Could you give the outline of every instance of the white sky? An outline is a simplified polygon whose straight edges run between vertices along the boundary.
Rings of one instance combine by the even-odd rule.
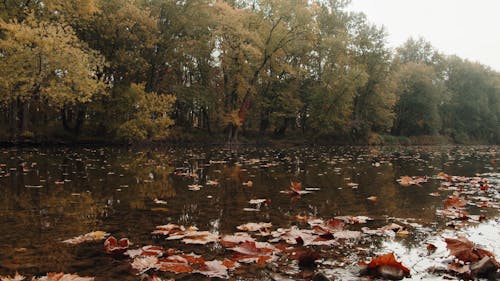
[[[369,21],[379,26],[384,26],[388,34],[387,42],[390,47],[396,47],[402,44],[410,37],[417,38],[421,36],[431,43],[436,49],[448,55],[455,54],[461,57],[490,66],[496,71],[500,71],[500,0],[352,0],[349,10],[358,11],[365,13]]]

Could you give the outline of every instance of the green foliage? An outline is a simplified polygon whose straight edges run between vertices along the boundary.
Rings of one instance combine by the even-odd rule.
[[[399,99],[396,105],[397,118],[393,130],[394,134],[407,136],[420,135],[435,135],[441,130],[441,121],[438,106],[445,101],[445,92],[443,82],[435,78],[436,74],[433,68],[424,64],[409,63],[402,66],[399,73],[399,80],[398,93]]]
[[[163,139],[167,136],[169,127],[173,125],[173,121],[169,116],[173,104],[176,99],[171,95],[158,95],[154,93],[146,93],[144,90],[144,85],[132,84],[130,88],[128,89],[130,98],[134,101],[133,105],[134,109],[129,112],[128,120],[119,126],[117,130],[117,138],[122,140],[131,141],[159,140]]]
[[[405,141],[409,135],[418,140],[452,136],[458,142],[498,142],[500,137],[500,74],[483,66],[441,54],[422,38],[409,40],[393,52],[385,45],[386,33],[382,28],[370,24],[364,15],[348,12],[348,0],[296,0],[217,1],[203,0],[178,1],[162,0],[85,0],[6,1],[0,1],[0,123],[0,139],[24,137],[47,139],[104,138],[123,141],[143,141],[168,139],[171,126],[177,133],[176,139],[189,139],[190,132],[197,140],[201,134],[234,141],[239,137],[280,138],[327,138],[331,140],[378,144],[387,142],[389,131]]]

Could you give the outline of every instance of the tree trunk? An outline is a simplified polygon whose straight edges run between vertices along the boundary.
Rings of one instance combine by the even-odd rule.
[[[17,100],[11,100],[9,108],[9,125],[10,129],[9,130],[12,138],[15,138],[17,135],[17,118],[18,120],[17,111]]]
[[[29,102],[25,102],[21,104],[22,109],[21,116],[22,116],[21,121],[21,133],[26,133],[27,131],[28,133],[30,117],[29,119],[30,104]]]
[[[72,109],[65,106],[61,110],[61,114],[63,126],[64,130],[71,133],[76,137],[80,135],[83,124],[85,117],[85,111],[81,108],[77,108],[76,110],[76,114]]]

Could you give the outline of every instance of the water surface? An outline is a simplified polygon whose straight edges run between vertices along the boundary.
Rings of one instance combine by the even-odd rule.
[[[425,249],[425,242],[438,240],[444,235],[455,235],[462,232],[476,238],[497,255],[500,251],[499,241],[489,238],[498,235],[498,182],[497,147],[310,147],[264,148],[247,147],[228,149],[223,147],[201,148],[71,148],[67,147],[0,149],[0,276],[19,272],[28,276],[57,272],[77,273],[82,276],[95,276],[97,280],[140,280],[146,276],[136,275],[130,268],[130,260],[105,254],[101,242],[69,245],[60,241],[96,230],[106,231],[117,237],[127,237],[137,246],[155,244],[200,254],[208,259],[228,256],[228,251],[216,244],[188,245],[175,241],[167,241],[151,235],[156,226],[171,223],[207,230],[222,235],[236,232],[236,226],[250,222],[272,222],[273,229],[304,225],[296,220],[297,215],[328,219],[338,216],[367,216],[374,219],[364,225],[350,227],[353,231],[365,227],[375,229],[393,222],[414,226],[409,237],[364,238],[357,242],[357,250],[351,246],[342,248],[315,247],[324,258],[318,269],[330,277],[356,280],[356,260],[361,258],[359,249],[364,248],[370,254],[393,251],[402,259],[416,268],[414,279],[442,280],[440,276],[424,273],[427,261],[416,265],[411,256],[421,254],[417,249]],[[469,213],[485,215],[486,219],[480,224],[470,223],[457,229],[445,225],[451,220],[435,214],[453,190],[439,190],[442,181],[434,178],[440,171],[450,175],[471,177],[480,174],[491,181],[486,195],[494,201],[488,208],[468,207]],[[277,268],[269,265],[263,268],[247,265],[230,275],[243,280],[280,278],[307,279],[311,273],[297,268],[293,263],[288,267]],[[402,187],[396,180],[405,175],[432,177],[429,181],[418,186]],[[291,180],[314,192],[297,197],[280,192],[289,189]],[[259,198],[269,199],[270,203],[257,209],[247,202]],[[186,280],[205,278],[195,274],[161,275]],[[166,205],[155,203],[155,199],[166,201]],[[366,200],[370,196],[376,197],[376,201]],[[219,185],[206,185],[216,180]],[[440,196],[429,196],[436,191]]]

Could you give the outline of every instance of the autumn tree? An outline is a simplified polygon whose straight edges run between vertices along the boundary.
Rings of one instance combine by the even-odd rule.
[[[30,15],[23,23],[0,21],[0,27],[4,36],[0,43],[1,55],[0,60],[0,93],[2,102],[9,105],[10,131],[14,137],[18,132],[29,135],[31,119],[35,122],[41,122],[47,119],[42,114],[52,111],[60,112],[64,128],[76,135],[80,133],[81,128],[85,114],[85,105],[93,101],[97,95],[104,93],[105,83],[95,75],[105,66],[103,58],[96,52],[78,40],[72,28],[68,25],[37,20],[34,15]],[[70,110],[76,114],[69,114]]]
[[[392,126],[394,118],[394,113],[393,108],[396,101],[396,97],[395,92],[396,86],[393,66],[391,62],[393,56],[384,42],[386,34],[382,28],[367,23],[364,15],[358,15],[352,22],[351,31],[353,39],[350,49],[356,62],[361,65],[367,76],[367,81],[362,86],[358,88],[353,104],[352,125],[352,137],[355,139],[366,138],[371,131],[376,132],[387,133]]]

